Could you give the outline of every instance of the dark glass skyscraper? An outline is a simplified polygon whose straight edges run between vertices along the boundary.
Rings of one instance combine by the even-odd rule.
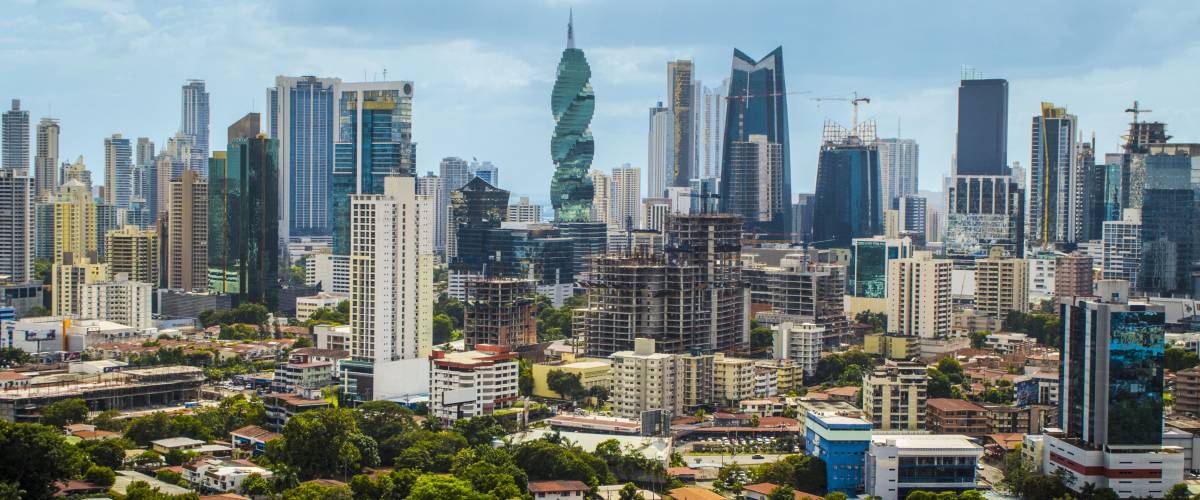
[[[722,211],[743,216],[745,232],[756,233],[766,239],[790,240],[791,226],[790,156],[788,133],[788,122],[782,46],[756,61],[735,48],[729,84],[729,105],[724,132],[720,189]]]
[[[1197,225],[1195,197],[1191,182],[1192,157],[1184,154],[1135,155],[1131,165],[1131,177],[1138,181],[1140,196],[1134,196],[1134,201],[1140,201],[1142,220],[1142,261],[1136,289],[1155,295],[1167,296],[1190,292],[1192,262],[1195,257],[1195,239],[1197,235]]]
[[[270,222],[278,219],[279,202],[278,179],[278,141],[260,137],[237,139],[228,146],[229,152],[215,152],[210,160],[208,177],[209,255],[209,289],[233,295],[235,303],[251,302],[265,304],[271,311],[276,308],[280,260],[279,225]]]
[[[589,127],[595,105],[593,91],[589,81],[592,73],[582,50],[575,47],[572,20],[568,25],[568,47],[563,51],[551,97],[551,105],[555,126],[551,141],[551,156],[555,164],[555,170],[551,183],[551,200],[557,222],[590,222],[593,194],[592,180],[588,174],[594,154],[594,143]]]
[[[873,123],[868,134],[850,133],[839,125],[827,123],[819,158],[815,195],[811,243],[819,247],[850,248],[853,238],[870,237],[883,233],[883,209],[880,194],[879,154],[875,143]]]
[[[1010,168],[1007,163],[1007,132],[1008,82],[1002,79],[961,80],[958,92],[958,122],[956,146],[956,167],[952,175],[1010,175]]]

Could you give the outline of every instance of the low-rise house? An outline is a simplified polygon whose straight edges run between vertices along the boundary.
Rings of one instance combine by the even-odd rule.
[[[767,500],[772,492],[780,486],[773,483],[757,483],[744,486],[743,491],[743,496],[748,500]],[[799,491],[793,491],[793,498],[796,500],[818,500],[822,498],[821,496]]]
[[[151,449],[156,452],[164,455],[174,450],[183,451],[189,451],[200,447],[206,443],[203,441],[186,437],[174,437],[151,441]]]
[[[535,499],[542,500],[582,500],[586,499],[590,488],[583,482],[576,480],[555,480],[553,481],[532,481],[528,483],[528,491]]]
[[[266,408],[267,428],[277,432],[281,430],[288,420],[295,415],[305,411],[314,410],[333,406],[328,400],[306,397],[302,394],[276,393],[270,393],[261,397]]]
[[[231,446],[236,450],[247,452],[254,456],[256,456],[264,452],[267,443],[273,440],[281,437],[281,435],[254,425],[250,425],[235,430],[231,432]]]
[[[29,378],[23,374],[13,371],[7,370],[5,371],[0,371],[0,390],[6,390],[12,388],[24,388],[29,386]]]
[[[269,470],[258,466],[246,460],[235,460],[204,457],[183,466],[183,478],[199,490],[205,492],[221,492],[240,491],[242,483],[252,474],[257,474],[265,478],[269,478],[273,475]]]
[[[971,436],[982,436],[990,433],[989,418],[989,413],[987,409],[969,401],[949,398],[933,398],[926,401],[926,426],[929,431],[935,434],[961,434]]]

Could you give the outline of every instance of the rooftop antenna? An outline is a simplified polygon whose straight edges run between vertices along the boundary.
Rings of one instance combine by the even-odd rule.
[[[569,11],[568,34],[567,32],[568,38],[567,49],[574,49],[575,45],[573,27],[573,7]]]
[[[383,70],[383,81],[387,81],[387,70],[385,67]]]

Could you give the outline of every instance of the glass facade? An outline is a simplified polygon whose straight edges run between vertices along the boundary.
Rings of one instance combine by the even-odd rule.
[[[899,457],[898,483],[955,484],[970,484],[975,482],[976,457],[942,457],[931,456],[927,457]]]
[[[820,152],[816,185],[813,227],[811,241],[814,246],[825,248],[849,248],[853,239],[869,237],[883,233],[883,217],[880,195],[878,151],[873,145],[854,143],[841,144],[827,143]]]
[[[589,81],[591,74],[590,67],[582,50],[570,46],[563,51],[551,97],[551,108],[555,123],[550,145],[551,157],[556,167],[551,182],[551,200],[557,222],[586,222],[591,220],[592,200],[594,191],[591,178],[588,174],[594,154],[594,141],[589,127],[594,111],[595,104],[593,91]]]
[[[791,240],[791,216],[790,157],[786,92],[782,47],[778,47],[761,59],[755,60],[739,50],[734,51],[728,90],[729,101],[724,130],[720,191],[721,207],[724,212],[742,214],[747,232],[759,233],[770,239]],[[778,159],[774,162],[766,161],[766,172],[757,171],[749,162],[751,158]],[[760,136],[768,146],[755,145],[752,136]],[[757,203],[751,204],[738,201],[752,199]],[[750,174],[753,179],[741,179]],[[735,163],[743,168],[734,168]],[[752,149],[756,154],[748,154]]]
[[[276,87],[268,91],[267,99],[271,112],[268,123],[270,137],[279,141],[282,162],[280,175],[286,177],[286,204],[289,235],[297,236],[323,236],[329,234],[331,217],[331,179],[333,164],[334,150],[336,89],[341,80],[308,76],[298,77],[277,77]]]
[[[1002,79],[976,79],[961,81],[958,91],[958,121],[954,175],[1008,175],[1007,149],[1008,83]]]
[[[1195,239],[1197,234],[1196,201],[1191,182],[1191,156],[1155,154],[1144,157],[1145,173],[1141,197],[1142,221],[1142,267],[1139,273],[1138,290],[1166,296],[1191,292],[1191,267],[1195,254]]]
[[[1126,311],[1111,313],[1109,322],[1111,331],[1108,347],[1108,445],[1130,445],[1162,443],[1163,391],[1163,372],[1165,341],[1164,313],[1155,311]]]
[[[898,249],[889,249],[885,241],[869,240],[854,241],[854,247],[851,256],[851,272],[850,281],[851,295],[858,297],[875,298],[886,298],[887,264],[889,258],[897,258],[888,256],[889,251],[897,253]]]
[[[354,194],[382,194],[384,177],[395,175],[415,175],[415,146],[412,142],[412,84],[407,82],[382,82],[377,85],[390,88],[372,89],[355,89],[356,85],[366,87],[372,84],[343,84],[338,103],[337,130],[335,139],[331,194],[333,223],[332,228],[333,254],[349,255],[349,238],[350,196]]]
[[[211,291],[232,294],[235,303],[251,302],[265,304],[271,311],[276,309],[280,256],[278,225],[270,222],[278,219],[278,143],[274,139],[242,138],[231,143],[227,154],[214,153],[209,164],[209,282]]]

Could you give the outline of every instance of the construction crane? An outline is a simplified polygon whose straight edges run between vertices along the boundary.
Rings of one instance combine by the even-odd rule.
[[[737,100],[741,102],[741,107],[738,113],[738,137],[745,141],[744,126],[744,114],[747,101],[752,98],[767,97],[776,97],[788,95],[805,94],[811,93],[811,91],[805,91],[775,92],[763,94],[750,94],[748,86],[745,94],[741,95],[721,96],[726,100]]]
[[[1136,99],[1133,103],[1132,107],[1125,109],[1126,113],[1133,113],[1133,122],[1136,123],[1138,122],[1138,118],[1140,113],[1145,113],[1152,112],[1152,110],[1139,107],[1139,103]]]
[[[860,97],[856,91],[852,93],[852,97],[818,97],[810,98],[810,100],[821,102],[822,101],[838,101],[849,102],[853,105],[852,125],[851,129],[857,127],[858,122],[857,118],[858,114],[858,105],[861,103],[865,104],[871,102],[870,97]]]

